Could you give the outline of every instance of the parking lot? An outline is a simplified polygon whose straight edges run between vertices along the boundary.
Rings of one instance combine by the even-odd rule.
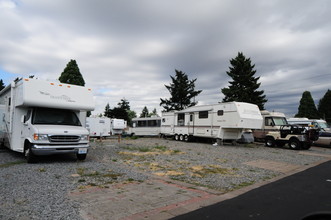
[[[259,143],[253,144],[214,146],[210,143],[188,143],[156,138],[147,138],[131,139],[122,139],[120,144],[117,139],[97,140],[93,141],[87,159],[83,162],[76,161],[75,156],[57,156],[41,158],[38,164],[27,164],[21,154],[12,152],[1,148],[0,157],[1,198],[0,215],[1,219],[43,219],[51,217],[55,219],[167,219],[221,201],[234,197],[252,189],[316,165],[331,159],[331,148],[312,147],[308,150],[295,151],[284,148],[268,148]],[[48,204],[46,208],[41,204]]]

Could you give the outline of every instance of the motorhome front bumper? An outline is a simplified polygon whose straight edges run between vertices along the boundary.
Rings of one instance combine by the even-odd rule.
[[[80,154],[87,154],[89,146],[88,144],[70,145],[46,145],[34,144],[31,149],[34,155],[44,155],[63,154],[71,153]]]

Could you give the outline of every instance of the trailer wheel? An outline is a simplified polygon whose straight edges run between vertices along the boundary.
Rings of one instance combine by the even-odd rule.
[[[80,160],[85,160],[87,155],[88,154],[77,154],[77,159]]]
[[[294,138],[291,138],[289,141],[288,146],[289,144],[290,149],[297,150],[301,149],[301,143],[298,139]]]
[[[180,141],[184,141],[184,135],[180,135],[179,138]]]
[[[31,149],[31,145],[30,143],[26,143],[25,145],[24,154],[27,160],[27,163],[35,163],[37,162],[37,158],[36,157],[33,153]]]
[[[265,146],[270,147],[274,147],[275,145],[275,141],[273,137],[265,137]]]
[[[189,142],[189,136],[188,135],[184,135],[184,140],[185,142]]]
[[[175,134],[174,138],[177,142],[179,139],[179,135],[177,134]]]

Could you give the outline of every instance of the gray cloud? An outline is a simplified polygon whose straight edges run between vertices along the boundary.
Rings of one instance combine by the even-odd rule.
[[[88,87],[93,88],[97,107],[94,113],[102,113],[107,102],[113,107],[124,97],[129,100],[131,107],[139,114],[145,105],[151,110],[159,107],[160,97],[170,97],[164,85],[171,83],[169,75],[175,75],[175,68],[187,73],[191,79],[197,78],[196,88],[204,90],[197,99],[200,104],[215,103],[222,100],[223,96],[220,90],[228,85],[229,78],[226,73],[230,65],[229,60],[235,57],[240,50],[246,57],[250,57],[257,71],[256,75],[260,76],[261,88],[267,96],[268,102],[265,107],[270,110],[281,111],[291,116],[296,113],[302,93],[306,90],[311,91],[316,103],[330,87],[330,64],[329,59],[331,27],[329,12],[331,8],[331,2],[326,0],[265,1],[261,0],[245,1],[216,0],[200,1],[185,0],[181,1],[141,0],[108,1],[102,0],[92,2],[85,0],[59,1],[25,0],[20,1],[0,0],[0,69],[4,78],[8,79],[10,73],[25,76],[33,74],[40,78],[57,79],[70,59],[76,59]]]

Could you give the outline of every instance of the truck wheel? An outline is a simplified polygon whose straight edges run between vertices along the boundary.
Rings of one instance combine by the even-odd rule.
[[[302,149],[306,150],[310,149],[311,145],[310,143],[303,143],[302,145]]]
[[[36,157],[33,153],[31,149],[31,144],[28,144],[30,145],[26,147],[24,151],[24,154],[27,160],[27,163],[35,163],[37,162],[37,158]]]
[[[301,142],[298,140],[294,138],[290,139],[288,144],[289,144],[290,149],[297,150],[301,149]]]
[[[77,159],[80,160],[85,160],[87,155],[88,154],[77,154]]]
[[[275,141],[273,137],[265,137],[265,146],[270,147],[274,147],[275,145]]]

